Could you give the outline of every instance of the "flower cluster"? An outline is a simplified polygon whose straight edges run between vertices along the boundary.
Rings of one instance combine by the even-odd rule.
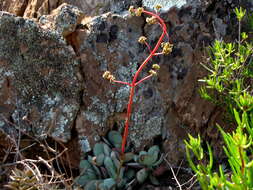
[[[125,125],[124,133],[122,141],[122,154],[124,155],[125,148],[127,136],[128,136],[128,131],[129,123],[131,116],[131,112],[135,87],[153,76],[156,76],[158,71],[161,67],[157,64],[152,64],[152,68],[149,72],[149,75],[139,80],[138,81],[138,77],[140,73],[146,65],[147,64],[151,61],[152,57],[160,55],[168,55],[172,50],[173,45],[168,42],[169,38],[166,25],[164,21],[159,15],[158,11],[162,8],[159,4],[155,8],[157,12],[155,13],[144,10],[144,8],[140,7],[135,9],[132,5],[129,9],[130,14],[133,16],[140,16],[144,14],[151,16],[147,18],[146,19],[147,24],[159,24],[162,30],[162,33],[158,41],[155,46],[156,47],[152,47],[148,44],[147,39],[145,36],[141,36],[138,40],[138,42],[147,46],[150,53],[150,54],[140,66],[134,76],[132,82],[127,82],[119,81],[115,80],[115,77],[108,71],[107,71],[103,74],[103,78],[115,83],[124,84],[130,86],[130,92],[129,101],[127,109],[127,113]],[[159,53],[159,49],[161,49],[161,52]],[[164,39],[167,38],[167,40]]]
[[[152,24],[156,24],[157,22],[157,18],[154,16],[146,18],[146,22],[150,25]]]
[[[109,80],[111,82],[112,82],[116,79],[115,78],[111,73],[110,71],[105,71],[103,75],[103,78]]]
[[[130,6],[129,11],[130,12],[132,16],[141,16],[144,10],[142,7],[140,7],[136,9],[135,10],[133,6]]]
[[[144,44],[145,44],[145,43],[147,39],[145,36],[141,36],[138,40],[139,43]]]
[[[156,10],[159,11],[161,11],[159,10],[163,7],[159,4],[158,3],[155,7]]]
[[[167,55],[172,52],[173,45],[168,42],[164,42],[166,43],[162,43],[161,46],[163,49],[162,53],[166,55]]]
[[[158,71],[159,71],[160,67],[158,64],[153,64],[152,67],[153,68],[149,71],[150,75],[155,76],[156,76]]]

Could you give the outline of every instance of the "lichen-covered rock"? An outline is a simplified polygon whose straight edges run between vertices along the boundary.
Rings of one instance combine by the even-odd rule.
[[[0,11],[6,11],[14,14],[18,16],[22,16],[28,18],[40,19],[41,16],[45,15],[52,14],[53,10],[65,3],[71,5],[78,7],[86,16],[93,16],[98,15],[109,12],[116,12],[118,13],[129,8],[130,5],[141,6],[141,0],[73,0],[18,0],[1,0],[0,7]]]
[[[0,98],[0,125],[1,129],[5,129],[9,127],[15,127],[39,137],[44,138],[49,135],[56,139],[66,142],[71,138],[71,127],[73,126],[79,107],[79,94],[81,86],[77,77],[78,71],[78,63],[74,58],[74,50],[64,42],[60,35],[52,31],[44,31],[33,21],[24,19],[5,12],[0,12]]]
[[[174,46],[171,55],[155,57],[151,62],[160,64],[161,68],[158,76],[144,82],[136,88],[128,141],[132,143],[135,148],[140,149],[154,142],[161,141],[163,148],[168,155],[168,160],[175,164],[184,153],[182,140],[187,132],[197,132],[207,136],[216,142],[217,135],[214,126],[222,111],[199,97],[198,90],[201,84],[197,81],[207,74],[199,63],[205,61],[206,49],[215,38],[227,40],[235,39],[238,34],[235,29],[236,21],[234,14],[230,14],[235,4],[233,0],[221,1],[191,0],[173,1],[175,7],[171,8],[171,1],[146,0],[138,1],[113,0],[97,1],[46,0],[8,1],[4,0],[1,9],[9,11],[14,2],[17,6],[11,11],[18,15],[39,20],[39,26],[31,20],[24,19],[5,13],[1,13],[0,22],[0,109],[1,115],[0,128],[7,130],[9,119],[16,126],[20,126],[22,130],[30,131],[40,136],[49,135],[64,141],[69,140],[71,126],[75,125],[78,135],[81,148],[83,152],[90,151],[96,141],[110,129],[123,129],[129,93],[129,87],[122,85],[112,84],[102,78],[103,71],[110,70],[119,80],[130,82],[134,74],[142,62],[148,55],[148,49],[137,42],[140,36],[145,35],[152,48],[158,39],[161,31],[158,25],[146,25],[144,17],[130,17],[126,11],[131,3],[135,5],[141,2],[148,8],[152,8],[157,2],[165,3],[161,16],[166,22],[170,36],[170,41]],[[80,22],[83,15],[82,11],[88,16],[113,11],[96,17],[87,17]],[[139,77],[145,77],[152,64],[148,64]],[[77,76],[82,79],[83,87],[81,91]],[[70,46],[66,46],[65,38]],[[61,5],[65,2],[71,5]]]
[[[219,10],[223,3],[189,1],[181,9],[175,8],[161,14],[169,25],[170,40],[174,45],[172,54],[168,56],[160,56],[153,59],[153,63],[159,63],[161,67],[158,77],[145,82],[136,88],[133,111],[130,127],[129,140],[138,150],[148,145],[155,139],[164,140],[164,150],[169,153],[168,159],[176,163],[184,153],[182,140],[188,132],[201,132],[212,138],[217,138],[217,133],[213,131],[213,121],[221,115],[213,113],[217,110],[215,106],[201,98],[198,94],[198,90],[201,84],[197,80],[207,74],[199,63],[204,61],[205,51],[204,47],[208,47],[217,36],[213,31],[213,22],[220,19],[224,25],[219,31],[220,38],[224,38],[230,28],[229,22],[229,16],[223,16],[231,10],[229,8],[222,13],[212,15],[209,11]],[[86,24],[87,28],[76,31],[72,41],[77,43],[72,44],[77,50],[85,77],[85,89],[83,99],[84,105],[82,111],[78,117],[76,126],[80,139],[85,139],[85,145],[93,146],[95,139],[98,135],[105,135],[110,128],[123,129],[129,93],[129,87],[122,85],[112,84],[102,79],[103,72],[109,70],[120,80],[130,82],[135,71],[148,54],[148,49],[138,44],[137,39],[142,35],[146,36],[151,46],[155,45],[161,31],[158,25],[146,25],[141,18],[127,16],[126,12],[119,14],[105,14],[95,18]],[[143,77],[150,68],[149,64],[142,74]]]
[[[28,2],[26,1],[28,0],[18,0],[20,1],[12,0],[1,0],[0,7],[0,11],[6,11],[14,14],[18,16],[23,16],[24,13]]]
[[[76,127],[80,136],[87,136],[91,144],[94,144],[93,136],[100,135],[105,135],[109,128],[117,127],[122,129],[124,125],[124,118],[128,101],[129,91],[129,87],[122,85],[113,85],[103,79],[102,75],[104,71],[109,70],[120,80],[126,81],[130,82],[139,65],[145,58],[148,54],[144,51],[144,47],[138,44],[138,39],[142,34],[142,26],[144,23],[142,18],[130,17],[127,12],[123,12],[121,15],[109,13],[96,18],[88,24],[89,30],[77,31],[77,38],[83,42],[80,46],[79,52],[86,81],[85,85],[86,87],[83,98],[84,103],[87,107],[83,108],[82,114],[78,116]],[[136,95],[134,99],[134,106],[129,138],[137,148],[141,148],[155,137],[161,134],[165,111],[163,108],[161,96],[156,86],[152,86],[152,80],[141,85],[136,90]],[[148,74],[144,71],[143,76]]]
[[[157,0],[142,0],[142,2],[143,6],[150,9],[155,9],[153,8],[157,5],[161,5],[162,7],[162,11],[168,11],[170,8],[175,7],[180,8],[186,4],[188,2],[185,0],[175,0],[171,1]]]
[[[80,57],[84,74],[86,79],[83,101],[86,107],[84,107],[82,113],[78,115],[76,127],[80,137],[86,139],[85,143],[89,142],[92,148],[95,141],[93,136],[105,135],[109,128],[123,128],[128,100],[129,92],[129,87],[123,85],[111,84],[107,81],[103,80],[102,75],[104,71],[109,70],[120,80],[130,82],[138,66],[148,55],[148,49],[137,43],[138,38],[145,33],[149,42],[153,47],[161,32],[158,26],[146,26],[141,18],[127,16],[127,12],[120,15],[116,14],[107,14],[97,17],[87,24],[88,29],[80,30],[76,32],[76,41],[82,41],[83,43],[74,45],[78,50]],[[161,136],[171,145],[164,148],[169,152],[174,152],[173,148],[177,146],[183,147],[182,142],[179,137],[185,136],[186,130],[182,130],[184,125],[191,129],[198,129],[206,123],[214,108],[211,104],[208,104],[198,96],[197,89],[198,84],[197,79],[205,74],[198,63],[203,55],[196,47],[196,42],[192,42],[192,37],[198,25],[192,28],[189,18],[182,23],[187,14],[183,14],[181,19],[178,15],[180,10],[174,9],[169,13],[164,15],[165,19],[171,20],[172,24],[171,30],[175,30],[180,26],[173,36],[175,40],[174,50],[171,56],[163,56],[152,59],[154,63],[160,63],[162,68],[157,78],[145,82],[136,88],[136,93],[134,99],[134,107],[130,125],[129,140],[138,150],[152,142],[154,138]],[[207,32],[206,37],[196,39],[201,46],[204,43],[208,44],[215,37]],[[181,153],[173,155],[170,159],[175,161]],[[149,64],[141,76],[145,76],[150,68]],[[199,55],[199,60],[194,57]],[[205,108],[200,107],[207,104]]]
[[[98,135],[104,135],[112,126],[122,128],[124,124],[124,117],[128,100],[129,90],[128,86],[113,85],[103,79],[102,75],[104,71],[109,70],[113,72],[119,80],[130,81],[139,64],[144,58],[142,55],[143,49],[137,42],[138,38],[142,33],[143,18],[130,18],[127,12],[123,12],[121,15],[109,13],[95,18],[87,25],[89,29],[79,30],[76,33],[76,37],[81,44],[74,44],[74,46],[79,47],[77,52],[80,56],[81,62],[86,83],[83,99],[85,106],[82,110],[82,113],[78,116],[76,127],[79,133],[80,137],[84,136],[88,136],[88,140],[91,144],[94,144],[94,137]],[[141,97],[136,97],[134,101],[138,104]],[[147,119],[142,119],[142,121],[138,120],[139,124],[149,120]],[[140,89],[139,94],[144,93]],[[152,116],[150,122],[154,119]],[[149,135],[153,136],[156,134],[151,134]],[[159,125],[157,129],[159,132]],[[140,140],[138,146],[140,146]]]
[[[77,25],[81,24],[82,19],[84,18],[84,14],[81,10],[74,6],[64,3],[56,9],[49,15],[44,15],[40,17],[39,22],[42,27],[46,29],[53,30],[57,31],[58,33],[64,37],[65,37],[74,32],[77,26]]]

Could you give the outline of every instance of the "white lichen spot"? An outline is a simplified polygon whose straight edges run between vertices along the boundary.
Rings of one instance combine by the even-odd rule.
[[[101,120],[101,116],[98,115],[98,113],[89,111],[85,111],[84,114],[87,120],[88,120],[92,122],[97,125],[99,125],[102,121]]]
[[[1,121],[0,122],[0,127],[3,127],[5,124],[5,122]]]
[[[52,108],[47,112],[46,113],[45,117],[44,115],[45,121],[49,121],[54,119],[56,115],[56,113],[55,113],[53,108]]]
[[[72,122],[74,118],[73,117],[74,113],[78,108],[74,105],[63,105],[61,111],[62,109],[62,111],[58,117],[54,114],[57,119],[58,119],[56,123],[56,127],[52,133],[52,136],[56,137],[64,141],[65,141],[69,140],[71,135],[70,134],[70,128],[71,122]]]
[[[139,116],[137,116],[140,120],[139,119],[138,123],[133,124],[131,133],[129,135],[130,140],[134,143],[135,147],[140,147],[144,141],[151,139],[158,135],[161,135],[162,125],[162,118],[156,116],[151,118],[147,121],[146,122],[142,119],[141,118],[140,114]]]
[[[130,89],[130,87],[128,86],[123,86],[121,87],[120,87],[118,91],[116,93],[115,97],[117,100],[116,108],[116,112],[122,112],[125,107],[126,107],[128,100]]]
[[[142,0],[143,6],[146,7],[151,8],[149,9],[154,9],[155,6],[159,4],[160,5],[162,6],[162,11],[168,11],[170,8],[175,7],[180,8],[185,5],[186,5],[187,1],[185,0],[166,0],[168,1],[160,0]]]
[[[46,94],[45,96],[44,94],[44,101],[46,105],[54,105],[62,100],[61,99],[61,98],[59,94],[56,94],[55,97],[51,97]]]
[[[85,152],[83,153],[91,151],[91,147],[89,142],[87,138],[88,137],[83,136],[85,137],[81,137],[83,138],[79,140],[79,144],[80,142],[82,152]]]
[[[98,98],[94,96],[95,97],[91,97],[92,101],[92,103],[84,113],[83,113],[85,118],[90,121],[99,126],[103,127],[106,121],[110,114],[109,108],[107,104],[101,102]]]
[[[10,71],[6,71],[5,74],[4,72],[5,76],[11,77],[9,76],[14,76],[14,73]]]

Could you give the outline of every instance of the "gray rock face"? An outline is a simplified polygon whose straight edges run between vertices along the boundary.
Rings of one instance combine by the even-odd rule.
[[[168,1],[160,0],[142,0],[142,2],[143,6],[148,8],[151,9],[155,9],[153,8],[157,5],[161,5],[163,7],[162,10],[163,11],[168,11],[170,8],[175,7],[180,8],[185,5],[186,5],[187,1],[185,0],[166,0]]]
[[[90,143],[94,143],[93,137],[99,135],[105,135],[109,128],[117,127],[123,129],[124,125],[124,117],[128,101],[129,91],[129,87],[123,85],[111,84],[103,79],[102,75],[104,71],[109,70],[114,73],[117,79],[128,82],[130,82],[139,65],[144,59],[146,55],[143,50],[143,47],[138,44],[138,39],[142,34],[143,19],[139,18],[130,17],[126,11],[120,15],[110,13],[94,18],[88,26],[90,28],[86,31],[80,31],[77,33],[78,39],[83,42],[80,46],[79,52],[83,71],[87,80],[85,84],[86,88],[84,94],[83,99],[85,106],[82,113],[77,120],[77,129],[80,137],[88,135]],[[150,140],[161,132],[162,119],[160,112],[164,112],[160,108],[161,102],[159,98],[159,93],[155,87],[149,87],[148,83],[143,85],[142,88],[138,88],[134,100],[135,107],[130,129],[131,133],[130,139],[133,141],[136,147],[142,147],[142,142]],[[144,115],[153,111],[157,112],[153,115]],[[149,100],[153,102],[153,105],[148,105]],[[157,125],[151,125],[155,123],[156,121]],[[144,127],[147,122],[149,124]],[[148,131],[147,135],[143,135]]]
[[[44,139],[48,135],[61,141],[66,142],[71,138],[70,130],[74,123],[75,118],[79,109],[79,98],[80,84],[77,78],[78,68],[78,63],[73,59],[74,53],[72,48],[66,45],[61,37],[52,31],[44,31],[33,21],[14,16],[5,12],[0,12],[0,97],[1,129],[9,128],[10,125]],[[11,124],[8,122],[11,117]]]
[[[101,12],[113,11],[96,17],[87,17],[82,20],[82,11],[86,8],[81,1],[65,1],[77,5],[79,9],[69,5],[63,5],[55,9],[58,1],[54,1],[48,8],[45,0],[42,4],[36,1],[36,6],[28,5],[25,15],[30,18],[34,15],[38,16],[39,23],[3,12],[0,15],[0,128],[8,132],[11,126],[19,127],[23,130],[41,137],[49,135],[64,142],[68,141],[71,136],[70,130],[74,126],[77,131],[82,152],[88,152],[101,135],[105,135],[111,129],[123,130],[129,93],[129,87],[122,85],[112,84],[102,78],[102,74],[107,70],[111,71],[118,80],[130,82],[135,72],[148,55],[148,48],[137,43],[139,36],[145,35],[148,39],[148,43],[153,47],[158,40],[161,30],[158,25],[146,25],[144,17],[131,17],[125,10],[132,4],[137,4],[141,1],[104,0],[104,5],[98,9],[86,9],[93,15]],[[182,138],[188,133],[192,131],[206,135],[216,140],[218,134],[212,129],[220,114],[213,105],[200,98],[198,94],[199,83],[198,79],[204,77],[206,73],[199,63],[204,61],[205,50],[215,38],[230,40],[235,38],[231,24],[230,6],[224,8],[223,1],[180,0],[182,1],[159,1],[166,7],[160,15],[166,22],[170,36],[170,42],[174,45],[172,53],[168,56],[159,56],[152,59],[152,63],[156,63],[162,66],[157,76],[136,87],[128,141],[137,149],[141,149],[157,140],[162,142],[163,150],[170,155],[168,159],[175,164],[184,154]],[[142,0],[144,6],[151,8],[159,2],[152,0]],[[140,78],[146,76],[151,67],[150,62],[141,74]],[[99,5],[99,1],[90,1],[95,7]],[[179,8],[170,8],[174,5]],[[17,7],[23,7],[17,3]]]
[[[72,5],[67,5],[69,4],[64,3],[52,12],[52,14],[48,15],[44,15],[40,17],[39,22],[43,27],[43,28],[51,30],[56,30],[61,36],[65,37],[74,32],[77,26],[77,25],[81,24],[82,19],[84,18],[84,14],[81,10],[76,7]]]

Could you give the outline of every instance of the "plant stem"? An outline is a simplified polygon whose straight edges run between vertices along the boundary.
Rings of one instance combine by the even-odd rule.
[[[134,76],[132,81],[131,86],[128,104],[127,109],[127,114],[126,118],[124,131],[121,150],[122,155],[124,155],[127,138],[128,136],[129,124],[131,117],[132,107],[133,99],[135,91],[135,87],[138,83],[139,84],[144,81],[143,79],[138,82],[137,83],[137,79],[140,73],[148,62],[149,62],[152,57],[156,55],[156,53],[160,46],[166,34],[168,37],[167,28],[164,22],[157,14],[147,11],[144,10],[143,13],[156,17],[156,18],[159,22],[159,24],[162,28],[163,32],[160,37],[156,45],[152,51],[151,51],[149,56],[146,59],[141,65],[138,69]],[[146,80],[147,78],[145,77],[144,79]],[[148,78],[150,78],[149,76]]]

